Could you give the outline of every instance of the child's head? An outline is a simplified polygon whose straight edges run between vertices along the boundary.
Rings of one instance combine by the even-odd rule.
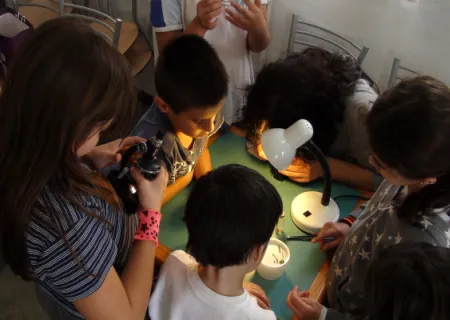
[[[113,191],[105,181],[95,180],[80,164],[80,156],[87,154],[97,143],[99,133],[106,129],[115,135],[121,130],[128,131],[134,117],[135,101],[134,83],[128,63],[102,36],[93,31],[88,24],[77,18],[60,18],[44,23],[22,43],[9,68],[0,99],[0,117],[2,124],[0,139],[0,166],[2,170],[0,177],[0,200],[2,204],[0,211],[0,234],[6,239],[3,243],[5,258],[16,272],[24,274],[25,270],[24,229],[35,206],[36,199],[44,187],[48,186],[66,195],[77,191],[108,195],[112,199],[116,199]]]
[[[371,162],[377,169],[389,182],[399,185],[413,185],[420,186],[421,190],[406,199],[399,211],[399,215],[403,217],[420,214],[427,214],[428,209],[447,207],[450,203],[450,89],[443,83],[430,77],[424,76],[404,81],[387,91],[377,100],[368,116],[367,123],[370,144],[373,151]]]
[[[243,110],[243,116],[247,126],[248,138],[253,142],[257,143],[263,126],[274,128],[287,128],[299,119],[306,119],[314,126],[314,141],[322,150],[326,151],[336,138],[338,131],[337,124],[342,121],[345,108],[345,100],[354,93],[355,83],[362,76],[362,72],[356,60],[348,56],[329,52],[320,48],[310,48],[302,52],[266,65],[259,73],[254,84],[248,88],[246,105]]]
[[[263,257],[266,245],[283,210],[281,198],[274,186],[256,171],[237,164],[233,164],[220,167],[200,178],[195,185],[189,197],[185,210],[184,219],[188,232],[187,251],[203,266],[210,266],[221,268],[246,264],[249,272],[254,270]]]
[[[207,135],[213,131],[215,117],[220,111],[224,103],[228,88],[228,76],[223,64],[214,49],[203,38],[192,35],[184,35],[176,38],[165,46],[158,59],[155,72],[155,85],[158,96],[155,101],[161,110],[167,114],[175,130],[195,138],[199,138]]]
[[[450,305],[448,301],[450,294],[450,248],[436,247],[426,243],[403,243],[380,251],[370,265],[365,284],[366,298],[368,308],[369,320],[439,320],[450,319]]]

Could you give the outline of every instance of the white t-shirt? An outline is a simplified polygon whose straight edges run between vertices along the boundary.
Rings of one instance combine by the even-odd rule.
[[[229,93],[223,111],[224,120],[229,124],[235,122],[241,118],[241,110],[244,100],[246,87],[254,82],[254,72],[249,50],[247,48],[247,32],[233,25],[227,21],[223,13],[219,18],[217,26],[215,29],[207,31],[204,38],[215,48],[225,67],[230,77]],[[196,8],[199,0],[151,0],[151,21],[155,32],[165,32],[185,29],[192,21],[196,16]],[[236,1],[245,7],[244,0],[238,0]],[[223,0],[224,6],[229,6],[229,1]],[[262,4],[267,4],[267,0],[261,0]]]
[[[200,278],[197,271],[198,264],[192,257],[182,250],[177,250],[172,253],[163,266],[158,282],[150,300],[149,307],[149,314],[152,320],[196,320],[200,319],[217,320],[275,320],[276,317],[272,310],[265,310],[259,307],[255,298],[251,296],[245,290],[242,295],[234,297],[229,297],[218,294],[207,287]]]

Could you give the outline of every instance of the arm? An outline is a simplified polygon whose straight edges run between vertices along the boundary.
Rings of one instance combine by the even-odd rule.
[[[155,250],[155,244],[150,241],[137,241],[133,247],[127,264],[121,279],[114,268],[110,269],[101,287],[91,295],[83,299],[74,302],[76,309],[87,318],[92,319],[121,319],[140,320],[144,318],[148,304],[152,285]]]
[[[332,158],[328,158],[328,162],[330,166],[332,177],[333,180],[341,182],[358,189],[370,191],[373,191],[374,183],[373,185],[374,178],[374,174],[369,170],[347,162],[338,159]]]
[[[153,240],[157,239],[157,234],[155,238],[136,238],[126,265],[120,279],[114,267],[111,267],[99,289],[85,298],[73,301],[75,306],[87,319],[133,319],[139,320],[144,319],[151,291],[156,244]],[[162,196],[166,186],[168,175],[166,170],[162,170],[156,179],[152,183],[139,174],[137,169],[132,169],[132,175],[136,182],[140,206],[149,210],[160,211],[161,207]],[[140,223],[137,229],[140,231],[141,226],[148,226],[148,216],[139,214]]]
[[[198,161],[194,169],[194,177],[197,179],[204,175],[212,170],[211,158],[210,153],[208,148],[205,148],[202,153],[198,160]],[[207,145],[207,141],[205,144]]]
[[[261,10],[264,16],[265,22],[264,27],[256,30],[252,30],[248,32],[247,39],[247,43],[248,49],[253,52],[257,53],[261,52],[267,48],[270,42],[271,37],[267,23],[267,5],[262,5]]]
[[[198,18],[196,17],[187,27],[184,31],[182,30],[171,31],[163,32],[156,32],[156,39],[159,52],[161,52],[164,48],[167,43],[174,38],[179,36],[183,34],[192,34],[197,35],[201,37],[204,37],[205,33],[206,33],[207,29],[203,28]]]
[[[177,178],[174,183],[168,186],[164,194],[163,201],[163,205],[164,205],[168,202],[177,194],[188,186],[192,180],[194,175],[194,171],[190,171],[187,175]]]

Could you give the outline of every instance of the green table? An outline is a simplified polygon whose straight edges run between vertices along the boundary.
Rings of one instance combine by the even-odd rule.
[[[318,272],[325,259],[325,255],[320,251],[319,247],[308,242],[292,241],[286,242],[291,252],[291,260],[288,265],[285,274],[279,279],[275,281],[268,281],[263,279],[256,273],[253,277],[252,281],[260,285],[266,292],[270,299],[272,308],[279,319],[290,319],[292,315],[285,302],[288,293],[296,284],[302,289],[308,289]],[[247,153],[245,139],[231,133],[227,133],[219,138],[209,149],[211,153],[213,168],[226,164],[237,163],[256,170],[268,179],[278,190],[282,198],[286,215],[284,230],[287,235],[299,235],[304,234],[293,223],[290,217],[290,205],[295,196],[302,192],[313,190],[321,191],[322,183],[318,182],[302,185],[297,184],[287,180],[282,182],[276,180],[271,176],[269,166],[265,163],[256,159]],[[181,220],[185,204],[192,184],[167,203],[162,210],[164,218],[162,220],[159,241],[172,250],[184,249],[187,239],[187,231]],[[359,195],[356,191],[340,184],[333,182],[332,196],[347,195]],[[341,211],[341,217],[346,216],[354,208],[356,200],[343,199],[337,201]]]

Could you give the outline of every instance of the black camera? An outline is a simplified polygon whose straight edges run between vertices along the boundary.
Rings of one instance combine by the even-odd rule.
[[[155,137],[153,137],[146,141],[135,145],[126,150],[122,156],[119,170],[114,170],[109,173],[108,178],[118,195],[121,199],[125,210],[128,214],[135,214],[139,205],[138,198],[136,193],[135,182],[131,175],[130,170],[132,166],[136,167],[145,178],[149,180],[155,179],[160,172],[163,162],[164,157],[161,148],[163,141],[164,135],[162,132],[158,132]]]

